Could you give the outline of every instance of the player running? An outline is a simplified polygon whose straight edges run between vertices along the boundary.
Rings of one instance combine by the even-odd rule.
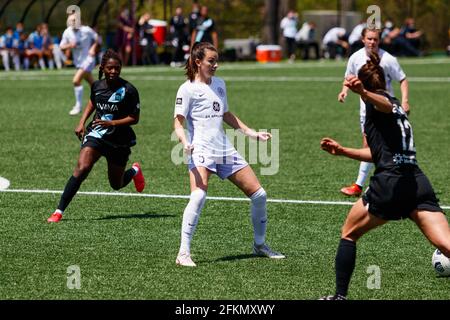
[[[96,162],[103,156],[107,159],[108,167],[108,176],[111,187],[116,191],[126,186],[133,180],[137,191],[142,192],[145,186],[145,181],[139,163],[134,163],[131,168],[125,171],[129,156],[131,152],[130,148],[136,144],[136,137],[131,125],[137,124],[139,120],[140,108],[139,93],[133,85],[120,77],[122,63],[118,55],[113,50],[108,50],[104,55],[101,62],[99,73],[99,80],[93,83],[91,90],[91,96],[78,125],[75,130],[75,134],[79,137],[82,142],[78,163],[72,176],[67,183],[56,210],[47,221],[52,222],[58,222],[62,219],[63,213],[77,192],[81,184],[87,177]],[[95,110],[95,116],[85,129],[86,121]],[[105,78],[101,79],[104,73]]]

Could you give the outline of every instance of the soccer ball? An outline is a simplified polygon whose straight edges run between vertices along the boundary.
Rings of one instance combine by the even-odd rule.
[[[448,258],[437,249],[436,249],[433,254],[432,259],[432,265],[436,273],[440,276],[450,276],[450,259]]]

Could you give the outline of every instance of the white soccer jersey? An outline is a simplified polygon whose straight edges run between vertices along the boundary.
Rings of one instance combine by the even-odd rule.
[[[207,156],[220,157],[229,156],[236,152],[234,147],[230,142],[223,129],[223,115],[228,109],[225,83],[221,78],[213,77],[210,85],[199,82],[193,82],[187,81],[181,85],[177,93],[175,105],[174,117],[181,115],[185,117],[187,123],[188,133],[188,142],[194,146],[194,153],[201,153]]]
[[[399,64],[396,58],[387,52],[379,48],[378,53],[380,57],[380,65],[383,69],[385,76],[386,85],[386,89],[391,96],[395,96],[392,85],[392,80],[399,81],[399,82],[406,78],[406,76]],[[347,64],[347,68],[345,73],[345,77],[351,74],[357,76],[359,71],[363,65],[365,65],[369,59],[366,49],[362,48],[350,56]],[[360,115],[365,117],[365,105],[364,101],[360,97]]]
[[[71,43],[76,43],[76,47],[72,49],[73,59],[76,68],[81,68],[83,63],[89,55],[89,49],[98,38],[97,33],[91,28],[87,26],[81,26],[80,29],[75,30],[71,27],[69,27],[64,31],[60,45],[65,45]]]

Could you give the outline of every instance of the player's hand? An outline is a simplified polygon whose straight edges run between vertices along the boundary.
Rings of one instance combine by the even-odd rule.
[[[265,141],[269,140],[272,136],[272,134],[267,132],[256,132],[256,139],[258,140]]]
[[[330,138],[323,138],[321,141],[321,149],[333,155],[341,155],[342,153],[342,147],[339,143],[334,140]]]
[[[408,102],[402,102],[402,107],[406,113],[407,114],[411,113],[410,112],[410,107]]]
[[[96,127],[99,126],[103,128],[106,128],[114,126],[114,121],[109,120],[105,120],[97,119],[93,121],[92,126],[92,127]]]
[[[191,155],[194,149],[194,146],[191,144],[187,144],[183,146],[183,149],[184,151],[187,155]]]
[[[78,138],[81,141],[85,133],[85,129],[83,124],[79,124],[75,129],[75,134]]]
[[[344,86],[348,87],[349,89],[358,94],[363,94],[364,92],[364,87],[362,83],[357,77],[353,75],[349,75],[344,81]]]
[[[338,101],[342,103],[344,103],[347,96],[347,92],[343,91],[341,91],[338,95]]]

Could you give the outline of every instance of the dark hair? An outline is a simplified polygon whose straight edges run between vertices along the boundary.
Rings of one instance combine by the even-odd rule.
[[[361,67],[358,73],[358,77],[363,84],[365,89],[372,92],[385,91],[386,87],[385,75],[383,69],[380,65],[380,58],[376,52],[369,52],[369,59],[365,65]]]
[[[99,69],[99,79],[100,81],[103,76],[103,71],[104,67],[109,59],[113,59],[119,62],[122,67],[122,62],[119,55],[114,50],[110,49],[108,49],[104,54],[102,58],[101,63]]]
[[[205,56],[206,54],[206,50],[209,50],[217,52],[217,50],[211,43],[205,42],[198,42],[193,45],[189,58],[186,63],[185,68],[186,71],[185,74],[191,82],[194,81],[196,73],[198,72],[198,68],[195,62],[196,59],[202,60]]]
[[[377,32],[379,36],[380,39],[381,37],[381,31],[380,29],[372,28],[365,27],[362,31],[361,35],[363,39],[365,37],[366,33],[370,31],[373,32]]]

